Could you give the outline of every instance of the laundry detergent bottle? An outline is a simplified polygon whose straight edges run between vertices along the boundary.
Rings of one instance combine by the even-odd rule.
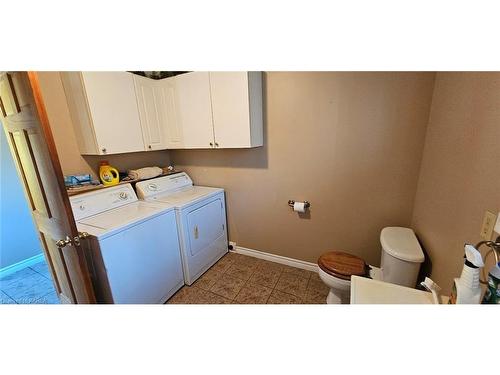
[[[484,262],[480,253],[474,246],[467,244],[464,246],[465,252],[465,260],[463,269],[460,278],[455,278],[449,302],[451,304],[477,304],[480,302],[481,290],[479,282],[480,272],[480,268],[484,266]]]
[[[99,176],[101,181],[104,186],[111,186],[115,185],[119,183],[119,174],[118,170],[109,165],[110,164],[106,161],[101,161],[100,163],[99,172]]]

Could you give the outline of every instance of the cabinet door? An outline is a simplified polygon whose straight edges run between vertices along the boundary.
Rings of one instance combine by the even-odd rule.
[[[212,104],[214,131],[215,140],[219,148],[251,147],[250,130],[248,77],[248,72],[210,72],[210,83]]]
[[[214,141],[210,95],[209,76],[209,72],[192,72],[176,76],[176,86],[177,110],[179,123],[182,129],[182,140],[183,148],[209,148],[213,147]]]
[[[100,154],[106,154],[145,151],[144,145],[132,73],[122,72],[82,72],[82,76],[94,130]]]
[[[182,148],[182,144],[183,134],[178,117],[176,101],[176,83],[175,76],[171,78],[166,78],[158,81],[158,85],[156,88],[158,101],[158,105],[160,109],[159,113],[165,134],[166,149],[171,149]]]
[[[144,146],[146,150],[157,150],[166,148],[164,124],[162,122],[164,121],[160,113],[162,111],[161,92],[157,85],[158,82],[152,79],[135,75],[134,80],[138,107],[144,142]]]

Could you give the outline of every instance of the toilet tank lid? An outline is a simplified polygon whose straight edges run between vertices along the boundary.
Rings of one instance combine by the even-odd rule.
[[[416,236],[413,230],[409,228],[399,227],[387,227],[381,230],[380,240],[383,250],[396,258],[410,262],[422,263],[424,260],[424,255]]]

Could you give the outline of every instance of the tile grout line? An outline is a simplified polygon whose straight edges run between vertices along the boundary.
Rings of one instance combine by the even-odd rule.
[[[1,290],[5,295],[13,301],[14,301],[15,304],[20,304],[16,301],[18,300],[16,300],[3,290]]]
[[[246,256],[242,256],[235,259],[228,259],[225,269],[218,273],[218,276],[212,279],[214,284],[206,289],[200,286],[206,284],[192,285],[197,290],[204,290],[215,296],[223,298],[232,303],[238,303],[237,300],[243,289],[257,286],[271,290],[270,294],[265,298],[265,302],[261,302],[258,304],[267,304],[274,292],[278,292],[294,299],[299,304],[303,303],[316,304],[312,299],[308,302],[308,291],[319,292],[318,288],[313,287],[313,278],[314,272],[298,273],[294,272],[295,267],[281,267],[277,270],[277,282],[271,287],[267,284],[265,285],[251,281],[255,274],[260,271],[264,274],[269,273],[273,273],[273,269],[260,268],[259,262],[268,263],[270,261],[261,260],[254,262],[243,261],[243,259],[247,259],[251,258]],[[239,280],[244,283],[233,298],[228,298],[216,292],[212,291],[213,285],[218,282],[220,283],[224,275]],[[289,273],[291,278],[297,280],[302,280],[306,281],[303,294],[297,295],[290,293],[287,288],[287,291],[276,289],[283,275]],[[249,271],[251,271],[246,279],[238,275],[238,271],[233,274],[229,274],[229,270],[236,265],[241,266]],[[288,304],[296,304],[293,302],[288,302]],[[241,304],[245,304],[243,301]]]
[[[264,304],[268,304],[267,303],[271,296],[274,290],[285,294],[292,297],[297,298],[302,302],[305,302],[305,299],[303,298],[287,292],[276,289],[276,285],[277,286],[282,275],[288,272],[285,272],[285,268],[281,268],[279,272],[278,280],[274,285],[272,288],[270,288],[264,285],[256,283],[256,285],[257,285],[271,289],[271,293],[268,295]],[[252,272],[250,275],[249,279],[245,281],[245,283],[238,293],[231,301],[231,302],[235,302],[237,298],[237,297],[241,292],[250,282],[250,280],[254,274],[258,271],[258,265]],[[306,290],[308,289],[309,283],[311,279],[311,275],[308,276],[307,281]],[[292,274],[293,276],[298,277],[303,279],[307,279],[306,278],[301,276],[302,275],[296,275]],[[235,263],[234,261],[233,264]]]
[[[42,276],[47,279],[51,280],[51,278],[40,272],[36,270],[31,267],[27,267],[29,268],[36,273]]]
[[[9,286],[22,280],[35,275],[43,278],[38,281],[32,284],[25,288],[27,291],[32,289],[39,285],[46,280],[52,280],[45,275],[32,268],[30,265],[16,272],[19,272],[28,269],[33,273],[27,276],[21,277],[17,277],[11,280],[5,285]],[[16,304],[24,304],[3,289],[0,289],[2,292]],[[54,292],[49,288],[46,293],[41,294],[38,298],[34,299],[34,303]]]
[[[3,293],[9,298],[13,301],[14,301],[15,304],[18,304],[17,300],[15,299],[8,293],[3,289],[0,289],[2,292]],[[6,284],[8,285],[12,284],[10,283]],[[27,268],[29,268],[28,266]],[[11,281],[12,283],[12,280]]]

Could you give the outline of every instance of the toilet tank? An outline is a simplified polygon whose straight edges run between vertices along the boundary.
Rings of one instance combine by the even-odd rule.
[[[416,285],[417,279],[421,264],[424,260],[424,255],[416,236],[412,229],[401,227],[386,227],[381,231],[380,240],[382,248],[381,263],[382,277],[382,281],[414,288]]]

